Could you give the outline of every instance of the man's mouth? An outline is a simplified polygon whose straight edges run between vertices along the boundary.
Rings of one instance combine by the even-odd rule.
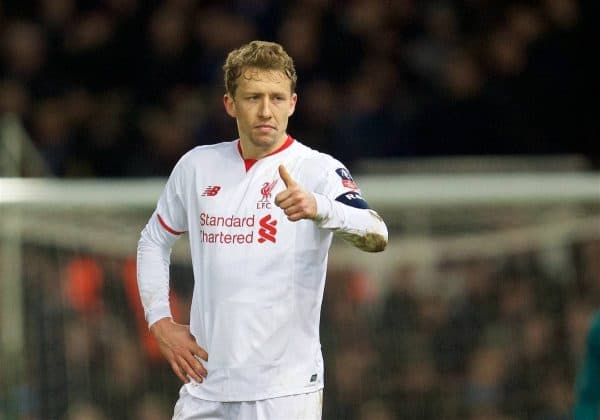
[[[255,128],[261,131],[268,131],[275,130],[275,127],[270,125],[262,124],[263,125],[259,125],[255,126]]]

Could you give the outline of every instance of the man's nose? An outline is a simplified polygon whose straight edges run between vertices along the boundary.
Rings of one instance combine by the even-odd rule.
[[[269,100],[270,99],[266,98],[261,101],[259,112],[260,116],[264,118],[268,118],[271,116],[271,112]]]

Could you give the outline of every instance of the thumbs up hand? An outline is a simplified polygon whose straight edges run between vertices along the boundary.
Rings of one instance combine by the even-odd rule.
[[[317,205],[316,200],[313,194],[303,189],[291,176],[283,165],[279,165],[279,174],[285,185],[286,189],[275,196],[275,204],[282,209],[290,221],[297,221],[303,219],[312,219],[316,217],[317,213]]]

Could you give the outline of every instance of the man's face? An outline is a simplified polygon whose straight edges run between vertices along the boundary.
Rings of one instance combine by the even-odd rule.
[[[227,94],[224,97],[225,108],[229,115],[236,118],[242,149],[246,158],[257,158],[265,156],[275,150],[284,142],[287,137],[286,131],[289,118],[294,111],[297,98],[297,94],[291,92],[291,81],[281,71],[259,69],[250,67],[244,70],[238,80],[238,84],[234,97]]]

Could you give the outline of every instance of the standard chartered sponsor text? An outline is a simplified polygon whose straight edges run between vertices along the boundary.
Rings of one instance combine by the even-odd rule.
[[[212,231],[210,233],[201,228],[200,233],[200,240],[204,243],[235,244],[253,243],[254,238],[254,234],[253,230],[243,229],[243,232],[233,232],[229,228],[227,232],[218,230],[208,229]],[[239,217],[234,215],[226,216],[217,216],[202,212],[199,218],[200,226],[234,228],[253,228],[255,224],[255,215],[244,217]]]

